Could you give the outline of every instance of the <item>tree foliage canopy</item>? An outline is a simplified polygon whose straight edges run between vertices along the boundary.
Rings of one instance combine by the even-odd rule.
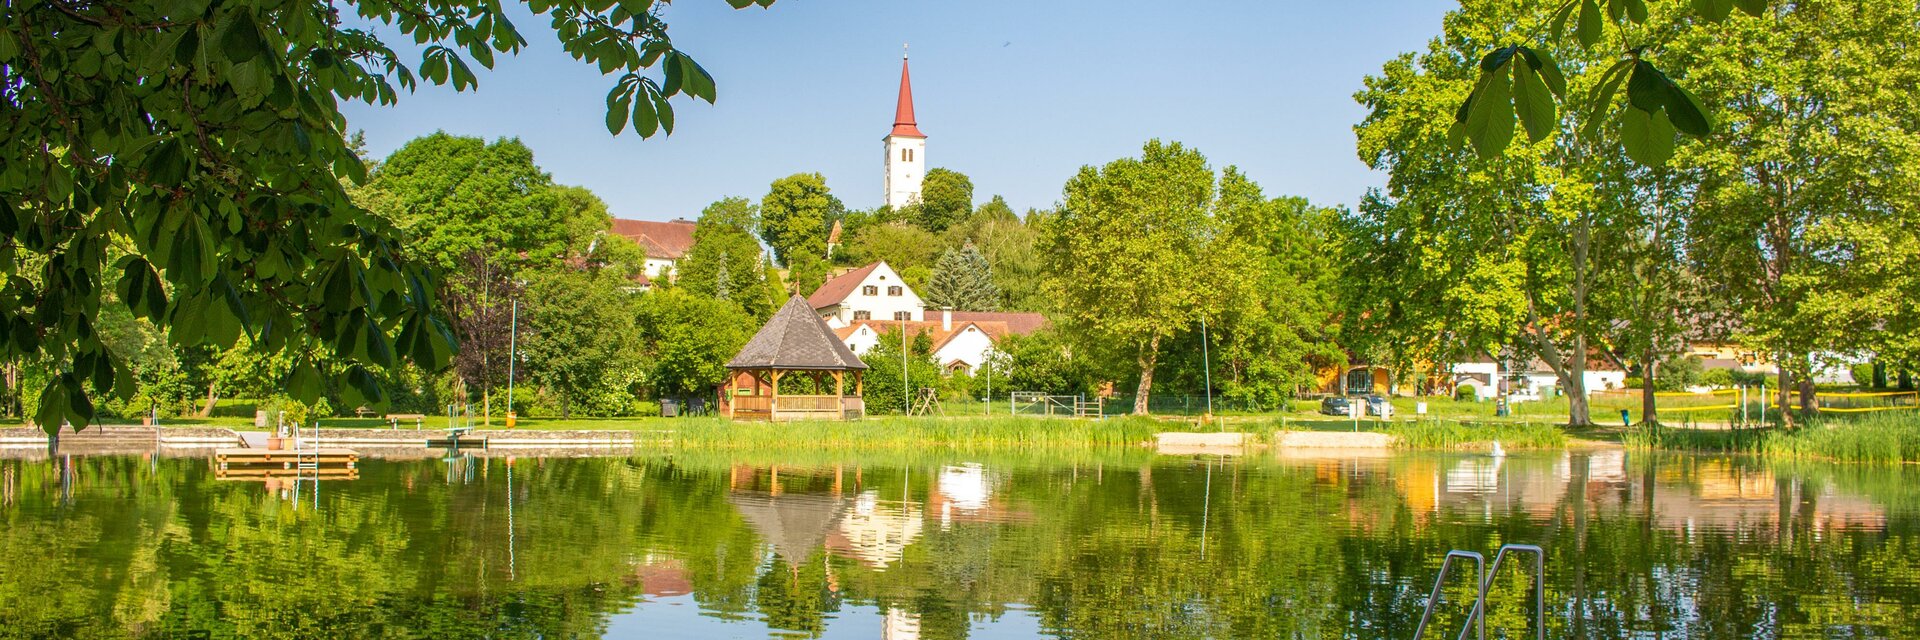
[[[368,402],[383,397],[374,370],[410,360],[432,370],[447,366],[455,343],[434,309],[432,271],[404,256],[403,232],[350,201],[341,181],[365,181],[366,167],[347,145],[340,100],[390,104],[423,81],[465,91],[477,86],[470,62],[491,68],[497,54],[516,54],[527,42],[497,1],[435,0],[424,6],[380,1],[354,4],[362,20],[387,25],[425,47],[411,65],[372,32],[341,22],[334,4],[312,0],[137,0],[107,3],[29,2],[12,4],[0,19],[0,120],[8,133],[0,143],[0,270],[8,279],[0,303],[7,358],[56,371],[39,393],[37,423],[50,430],[66,420],[82,428],[94,418],[94,395],[131,392],[125,356],[108,351],[93,329],[106,290],[115,289],[134,313],[165,327],[175,345],[232,346],[245,333],[262,353],[304,353],[323,344],[344,358],[327,372],[303,356],[284,386],[298,398],[317,399],[326,376]],[[608,96],[609,128],[617,133],[629,123],[643,136],[673,129],[671,96],[714,100],[714,80],[668,38],[663,14],[624,3],[540,0],[528,6],[550,21],[564,50],[618,78]],[[755,0],[728,0],[738,8]]]

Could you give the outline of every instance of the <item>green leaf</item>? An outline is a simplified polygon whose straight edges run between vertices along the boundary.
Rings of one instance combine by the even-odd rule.
[[[1723,21],[1730,15],[1733,5],[1732,0],[1692,0],[1692,5],[1695,11],[1708,21],[1717,22]]]
[[[353,309],[365,306],[368,302],[365,287],[357,260],[349,256],[343,256],[337,259],[324,278],[322,287],[323,297],[323,307],[330,312],[343,314]]]
[[[1497,49],[1484,56],[1480,64],[1480,68],[1483,74],[1495,72],[1508,63],[1519,50],[1518,46],[1509,46]]]
[[[1559,41],[1564,38],[1567,25],[1578,6],[1578,2],[1569,2],[1555,12],[1552,22],[1550,41]]]
[[[1644,0],[1623,0],[1626,15],[1629,20],[1637,24],[1642,24],[1646,22],[1648,18],[1648,9]]]
[[[1556,61],[1545,51],[1522,47],[1520,51],[1531,66],[1538,73],[1555,96],[1564,98],[1566,91],[1566,81]]]
[[[1582,46],[1592,46],[1601,40],[1603,25],[1600,11],[1594,0],[1580,0],[1581,4],[1579,21],[1576,34]]]
[[[224,53],[233,63],[244,63],[266,52],[266,47],[256,23],[250,11],[243,10],[234,12],[232,21],[222,35],[221,44]]]
[[[1620,85],[1627,77],[1627,71],[1632,68],[1632,60],[1623,60],[1616,63],[1602,74],[1600,82],[1596,84],[1587,103],[1592,110],[1588,115],[1583,129],[1587,138],[1597,137],[1605,116],[1613,111],[1614,97]]]
[[[628,121],[630,108],[630,98],[623,96],[616,99],[613,94],[609,94],[606,117],[606,123],[609,133],[617,136],[625,128]],[[616,92],[620,91],[616,88]]]
[[[661,129],[667,134],[672,134],[674,127],[674,113],[673,108],[665,94],[655,94],[653,98],[655,103],[655,111],[660,122]]]
[[[1620,118],[1621,125],[1620,129],[1622,145],[1630,158],[1639,163],[1649,166],[1662,166],[1671,158],[1674,148],[1675,130],[1663,112],[1649,112],[1632,106],[1622,110]]]
[[[95,408],[82,387],[79,379],[71,372],[61,374],[59,379],[64,391],[66,408],[65,416],[77,432],[90,424],[96,415]]]
[[[17,234],[20,229],[20,220],[14,208],[3,199],[0,199],[0,236],[11,237]]]
[[[50,435],[55,434],[67,418],[68,406],[66,391],[59,378],[55,377],[49,380],[40,393],[34,419],[35,424],[44,432]]]
[[[1753,17],[1762,17],[1768,10],[1769,0],[1734,0],[1734,4],[1744,12]]]
[[[1557,123],[1557,109],[1547,86],[1529,64],[1514,65],[1513,106],[1530,139],[1535,142],[1545,139],[1554,129]]]
[[[158,275],[152,267],[144,258],[130,257],[123,266],[122,275],[117,284],[116,290],[122,300],[137,317],[145,317],[157,323],[161,322],[164,316],[167,304],[166,295]]]
[[[657,132],[659,123],[654,103],[646,93],[644,89],[640,89],[641,94],[634,102],[632,113],[632,120],[635,131],[643,138],[650,138]]]
[[[1666,87],[1667,97],[1667,113],[1676,129],[1684,133],[1697,137],[1703,137],[1711,133],[1712,123],[1700,101],[1692,94],[1676,83],[1669,80]]]
[[[309,360],[303,359],[291,369],[283,385],[287,393],[297,401],[310,403],[318,401],[324,390],[324,385],[316,366]]]
[[[355,406],[378,406],[384,404],[385,400],[378,380],[361,365],[350,366],[342,377],[341,393],[349,404]]]
[[[1481,158],[1490,159],[1500,156],[1512,139],[1515,122],[1515,115],[1511,99],[1510,70],[1503,66],[1493,72],[1484,74],[1481,86],[1473,97],[1466,124],[1466,133]]]
[[[1651,64],[1643,60],[1635,61],[1631,77],[1628,81],[1628,100],[1633,107],[1649,112],[1657,111],[1663,108],[1667,101],[1666,87],[1669,83],[1664,76]]]

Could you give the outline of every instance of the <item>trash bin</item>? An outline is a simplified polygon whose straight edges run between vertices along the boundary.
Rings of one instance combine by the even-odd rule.
[[[679,412],[678,409],[678,402],[676,399],[664,398],[660,400],[660,415],[663,417],[677,417]]]

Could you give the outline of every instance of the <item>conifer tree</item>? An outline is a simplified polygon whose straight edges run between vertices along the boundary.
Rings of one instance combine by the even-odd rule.
[[[961,248],[947,250],[936,264],[935,272],[928,282],[926,300],[932,307],[977,311],[996,310],[999,292],[992,279],[991,268],[985,257],[969,242]]]

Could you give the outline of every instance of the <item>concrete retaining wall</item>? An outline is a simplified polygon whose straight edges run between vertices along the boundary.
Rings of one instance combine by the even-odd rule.
[[[1274,441],[1277,447],[1284,448],[1378,449],[1387,449],[1394,446],[1394,438],[1388,434],[1375,432],[1280,431],[1276,433]]]

